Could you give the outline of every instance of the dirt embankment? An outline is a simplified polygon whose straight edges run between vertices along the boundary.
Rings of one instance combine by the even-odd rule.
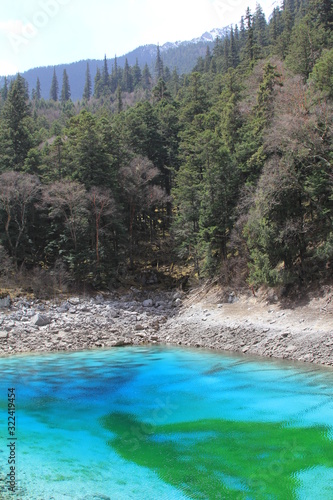
[[[0,310],[0,355],[10,355],[20,353],[82,350],[127,345],[137,345],[151,343],[162,343],[215,349],[257,355],[309,362],[333,366],[333,291],[328,287],[316,294],[289,302],[278,300],[274,292],[246,293],[225,292],[217,288],[202,288],[186,294],[181,292],[141,291],[133,289],[122,295],[113,294],[90,297],[73,297],[60,301],[48,301],[17,299]]]
[[[249,354],[310,362],[333,366],[333,298],[331,290],[327,288],[319,294],[292,301],[281,301],[272,293],[261,292],[254,296],[250,293],[237,295],[232,292],[227,296],[217,289],[207,291],[203,290],[190,293],[178,315],[170,319],[164,326],[160,336],[166,341],[183,345],[212,348]]]

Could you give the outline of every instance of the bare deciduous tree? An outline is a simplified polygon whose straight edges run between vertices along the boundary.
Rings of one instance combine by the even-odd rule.
[[[120,171],[121,184],[125,194],[129,207],[129,225],[130,247],[130,254],[131,266],[133,262],[133,226],[136,216],[140,211],[149,210],[152,206],[161,205],[166,199],[164,192],[159,186],[151,184],[159,174],[159,170],[155,167],[151,161],[146,158],[141,156],[136,156],[127,167],[123,167]]]
[[[99,252],[99,248],[100,236],[112,225],[113,219],[116,209],[114,200],[111,192],[109,189],[98,187],[93,187],[88,194],[88,198],[91,212],[93,216],[95,224],[95,242],[96,260],[98,265],[100,259]],[[103,219],[104,223],[102,226],[102,220]]]
[[[0,207],[5,211],[5,231],[11,256],[13,257],[16,267],[17,265],[17,259],[18,249],[24,234],[27,229],[28,210],[32,207],[40,191],[41,187],[39,179],[35,176],[29,174],[25,174],[17,172],[9,171],[0,175]]]
[[[52,218],[61,217],[69,231],[75,251],[77,249],[78,233],[79,229],[83,227],[86,223],[87,209],[87,195],[85,187],[78,182],[66,180],[68,181],[58,181],[45,188],[44,193],[44,203],[49,206],[49,216]]]

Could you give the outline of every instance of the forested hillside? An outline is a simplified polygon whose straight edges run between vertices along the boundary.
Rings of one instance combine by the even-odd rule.
[[[268,24],[259,5],[253,14],[248,9],[240,21],[223,40],[217,39],[213,48],[198,60],[192,73],[183,76],[167,68],[158,49],[154,71],[127,63],[121,68],[115,64],[110,69],[106,58],[101,70],[93,77],[87,65],[83,100],[72,103],[70,81],[65,69],[60,81],[54,72],[49,100],[42,99],[38,80],[30,99],[25,81],[20,75],[1,89],[0,142],[0,271],[2,284],[24,281],[38,293],[40,284],[61,290],[66,285],[111,287],[131,276],[135,277],[151,269],[157,279],[172,273],[175,267],[193,279],[215,277],[225,284],[259,286],[304,284],[332,276],[333,246],[333,9],[331,0],[285,0],[282,7],[276,7]]]
[[[61,80],[64,69],[68,75],[71,87],[71,97],[73,101],[82,99],[84,89],[86,68],[88,63],[92,78],[92,87],[94,91],[94,80],[97,70],[101,71],[103,66],[103,60],[94,60],[83,60],[67,64],[62,64],[55,66],[39,67],[30,69],[22,74],[28,85],[29,93],[35,88],[37,79],[39,80],[41,97],[47,100],[50,96],[50,90],[54,69],[59,80]],[[199,38],[189,41],[163,44],[160,48],[164,64],[172,72],[175,68],[180,74],[191,72],[199,56],[204,56],[208,47],[213,48],[214,43],[212,33],[218,32],[222,38],[229,32],[229,26],[221,29],[215,30],[211,33],[206,33]],[[110,72],[115,65],[118,69],[123,69],[126,64],[133,66],[138,65],[142,71],[147,64],[150,73],[154,73],[157,45],[151,44],[141,46],[122,56],[106,59]],[[4,85],[4,77],[0,77],[0,87]],[[15,77],[8,77],[9,81]]]

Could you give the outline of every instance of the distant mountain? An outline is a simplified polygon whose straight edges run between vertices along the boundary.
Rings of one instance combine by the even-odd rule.
[[[168,66],[171,71],[176,67],[180,74],[184,73],[188,73],[192,70],[200,56],[204,57],[208,46],[212,48],[216,37],[223,38],[230,32],[230,26],[222,28],[217,28],[203,34],[200,37],[187,41],[168,42],[159,47],[165,67]],[[103,60],[82,60],[77,62],[66,64],[56,65],[55,68],[60,90],[61,90],[63,73],[65,68],[69,78],[72,100],[75,101],[82,98],[85,81],[85,75],[88,62],[93,82],[98,67],[102,69]],[[135,65],[137,59],[140,67],[143,68],[147,63],[153,75],[157,49],[157,45],[151,44],[141,46],[126,54],[117,58],[117,65],[124,68],[126,57],[130,66]],[[30,92],[36,85],[37,77],[40,80],[42,96],[45,100],[49,98],[50,89],[54,66],[32,68],[22,74],[28,84]],[[109,71],[114,63],[114,59],[108,59]],[[0,88],[3,85],[4,77],[0,77]]]

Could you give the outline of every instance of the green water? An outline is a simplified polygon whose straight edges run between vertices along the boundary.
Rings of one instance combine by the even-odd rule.
[[[124,458],[137,464],[154,470],[163,480],[179,488],[191,498],[232,499],[289,499],[296,498],[296,492],[300,482],[297,477],[298,473],[317,466],[333,468],[333,454],[332,443],[328,435],[329,431],[328,427],[290,427],[273,423],[232,421],[211,419],[156,426],[148,426],[127,414],[118,413],[109,415],[102,420],[104,426],[116,435],[108,442]]]
[[[333,500],[333,371],[311,365],[239,357],[210,351],[148,346],[84,352],[21,356],[0,359],[0,498],[19,500],[181,500],[187,499],[306,500]],[[16,466],[17,489],[15,495],[8,496],[5,479],[8,472],[7,387],[15,387],[17,427]]]

